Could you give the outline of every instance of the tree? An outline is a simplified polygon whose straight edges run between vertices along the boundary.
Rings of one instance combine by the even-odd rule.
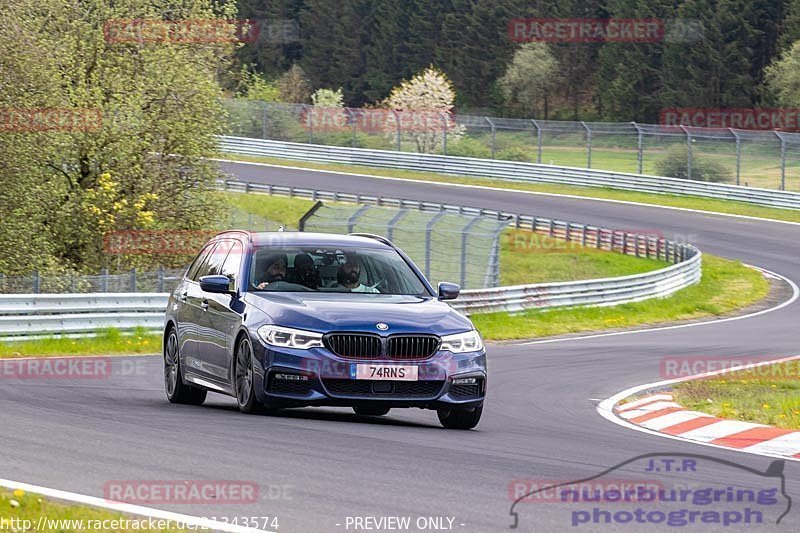
[[[342,87],[335,91],[331,89],[320,88],[311,95],[312,104],[315,106],[342,108],[344,107]]]
[[[383,104],[394,113],[387,115],[388,119],[386,125],[387,131],[396,143],[397,137],[397,124],[396,120],[400,120],[401,129],[408,133],[416,144],[418,151],[422,153],[433,152],[441,143],[443,130],[447,129],[449,135],[456,138],[464,131],[452,121],[452,110],[456,94],[451,83],[443,72],[433,67],[430,67],[394,88]]]
[[[779,105],[786,107],[796,108],[800,107],[800,40],[792,45],[790,49],[783,54],[767,67],[765,77],[767,87]]]
[[[169,15],[171,21],[233,19],[231,9],[215,10],[209,1],[187,2],[173,0],[157,3],[141,0],[110,3],[102,0],[18,0],[4,5],[4,23],[0,29],[0,71],[3,81],[0,108],[21,110],[22,115],[36,108],[61,109],[63,113],[90,117],[83,127],[40,131],[21,128],[0,135],[0,184],[11,194],[0,199],[3,215],[0,221],[0,244],[36,248],[32,255],[3,253],[0,266],[6,273],[23,272],[36,268],[60,270],[73,268],[93,271],[104,266],[114,267],[116,263],[102,252],[103,233],[120,229],[201,228],[206,222],[207,192],[216,176],[214,165],[205,158],[215,153],[222,124],[221,93],[216,77],[233,50],[232,42],[193,43],[116,37],[109,30],[128,31],[117,21],[146,19],[159,22]],[[108,205],[104,193],[110,187],[115,199]]]
[[[280,96],[281,101],[289,103],[308,103],[310,96],[310,84],[303,69],[298,65],[293,65],[290,69],[279,78],[277,82],[277,86]]]
[[[513,59],[499,83],[510,108],[517,111],[519,115],[529,117],[548,117],[548,96],[558,74],[559,66],[546,44],[533,42],[522,45],[514,55]]]

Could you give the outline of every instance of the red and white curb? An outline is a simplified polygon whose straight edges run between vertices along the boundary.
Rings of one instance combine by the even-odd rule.
[[[663,393],[649,396],[617,407],[615,412],[619,417],[639,426],[655,431],[697,442],[738,449],[745,452],[762,453],[792,458],[800,458],[800,431],[782,429],[760,424],[718,418],[704,413],[687,410],[673,401],[671,393]]]
[[[721,419],[707,414],[688,410],[674,402],[670,393],[656,391],[666,391],[674,384],[707,377],[800,359],[800,354],[769,361],[764,361],[673,379],[639,385],[622,391],[596,405],[598,413],[606,419],[618,425],[640,432],[674,440],[735,451],[795,461],[800,461],[800,431],[786,430],[748,422]],[[620,403],[628,398],[647,393],[644,398],[625,403]]]

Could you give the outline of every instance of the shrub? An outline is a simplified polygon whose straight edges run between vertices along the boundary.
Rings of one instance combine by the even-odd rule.
[[[688,170],[688,151],[686,145],[676,145],[669,148],[665,156],[656,163],[656,170],[659,175],[683,179],[689,179]],[[731,171],[723,163],[698,155],[695,151],[692,158],[692,172],[691,179],[696,181],[715,182],[725,182],[731,180]]]

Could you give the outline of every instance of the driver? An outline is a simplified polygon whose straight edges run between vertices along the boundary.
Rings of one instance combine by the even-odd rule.
[[[262,281],[255,285],[257,289],[263,290],[271,283],[279,281],[284,281],[286,277],[288,263],[286,254],[273,254],[268,256],[265,263],[267,265],[261,277]]]
[[[379,292],[375,287],[371,287],[360,283],[361,267],[360,261],[355,258],[349,257],[345,263],[340,266],[337,272],[337,282],[336,288],[341,288],[349,290],[350,292],[373,293]]]

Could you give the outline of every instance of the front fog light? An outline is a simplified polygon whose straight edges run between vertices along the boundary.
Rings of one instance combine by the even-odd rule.
[[[452,381],[453,385],[474,385],[478,383],[478,378],[472,377],[467,377],[463,378],[454,378]]]

